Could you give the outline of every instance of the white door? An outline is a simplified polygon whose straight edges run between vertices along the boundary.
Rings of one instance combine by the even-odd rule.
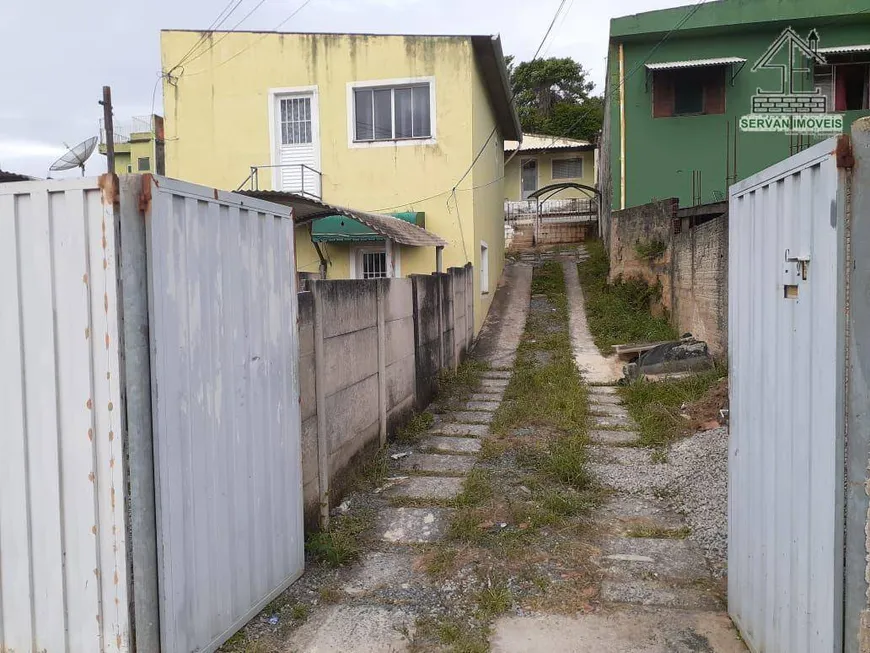
[[[277,118],[276,138],[277,142],[277,158],[274,178],[276,188],[285,191],[304,194],[320,198],[321,193],[319,131],[316,93],[312,92],[296,93],[276,96],[275,114]]]
[[[521,162],[521,185],[522,199],[525,200],[538,189],[538,168],[536,159],[528,159]]]

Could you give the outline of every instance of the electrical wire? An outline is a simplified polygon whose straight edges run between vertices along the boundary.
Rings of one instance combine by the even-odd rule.
[[[264,4],[267,0],[259,0],[259,2],[233,26],[207,48],[183,63],[188,63],[188,64],[203,56],[213,49],[229,35],[232,33],[246,20]]]
[[[182,57],[166,74],[169,75],[188,61],[188,57],[203,43],[229,18],[244,0],[230,0],[218,16],[201,35],[195,43]],[[224,14],[229,8],[229,13]]]
[[[611,94],[619,90],[649,59],[669,38],[672,34],[681,29],[708,0],[699,0],[664,36],[661,40],[658,41],[642,60],[635,65],[629,73],[622,78],[616,86],[610,89]],[[541,154],[546,154],[559,138],[564,138],[588,116],[591,112],[591,107],[586,110],[570,125],[561,134],[553,136],[552,140],[541,150]]]

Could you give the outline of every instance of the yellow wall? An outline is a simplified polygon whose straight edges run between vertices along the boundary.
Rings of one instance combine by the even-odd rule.
[[[538,160],[538,189],[553,183],[568,182],[575,182],[594,187],[596,182],[594,176],[594,152],[590,151],[582,152],[551,152],[544,154],[530,154],[526,155],[521,152],[514,157],[507,165],[505,169],[505,175],[504,198],[511,201],[521,200],[520,173],[521,161],[534,158]],[[552,159],[583,157],[583,178],[552,180]],[[584,198],[589,196],[577,189],[566,189],[553,196],[552,199]]]
[[[440,37],[238,33],[209,34],[201,56],[188,62],[164,83],[166,175],[223,189],[236,189],[249,174],[251,165],[266,165],[272,162],[269,117],[270,89],[317,86],[323,200],[369,211],[424,211],[427,229],[449,241],[444,253],[444,268],[472,262],[479,271],[479,241],[484,238],[490,246],[490,291],[494,291],[503,261],[503,192],[499,181],[482,192],[471,187],[501,177],[495,150],[486,153],[454,194],[450,192],[493,127],[493,117],[476,68],[469,37]],[[435,144],[355,148],[348,147],[348,82],[435,77]],[[201,37],[201,32],[164,31],[161,35],[162,68],[168,72]],[[401,275],[433,272],[435,256],[433,248],[402,249]],[[326,245],[331,262],[329,278],[349,276],[348,245]],[[316,271],[319,261],[306,233],[297,233],[297,255],[301,271]],[[478,328],[492,295],[482,301],[479,293],[475,309]],[[261,171],[260,189],[271,188],[271,174]]]
[[[135,135],[136,140],[132,140],[125,143],[120,143],[115,145],[115,173],[119,175],[126,174],[137,174],[141,172],[147,172],[138,170],[138,159],[141,157],[148,157],[150,165],[148,172],[155,173],[156,159],[153,136],[144,134]],[[104,147],[101,145],[101,152],[104,153]],[[128,171],[128,166],[132,167]]]

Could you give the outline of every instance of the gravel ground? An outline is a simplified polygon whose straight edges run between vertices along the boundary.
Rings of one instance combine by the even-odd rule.
[[[674,507],[684,514],[692,530],[690,537],[702,548],[714,574],[718,577],[725,576],[727,569],[728,466],[728,433],[724,427],[698,433],[674,445],[669,452],[668,464],[675,476],[668,489],[672,491]]]

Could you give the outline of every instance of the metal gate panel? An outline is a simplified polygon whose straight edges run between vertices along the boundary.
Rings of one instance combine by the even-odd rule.
[[[163,653],[214,650],[303,572],[301,441],[298,377],[297,313],[293,229],[289,208],[158,177],[152,179],[147,214],[150,323],[161,639]]]
[[[115,224],[112,186],[107,177],[97,178],[0,184],[0,396],[0,480],[0,651],[129,651],[129,627],[123,465],[124,429],[118,353],[119,335]]]
[[[834,140],[828,140],[736,185],[730,193],[729,328],[731,429],[729,459],[729,610],[752,651],[771,653],[836,652],[842,650],[843,501],[843,433],[842,340],[838,326],[841,287],[838,182]]]

